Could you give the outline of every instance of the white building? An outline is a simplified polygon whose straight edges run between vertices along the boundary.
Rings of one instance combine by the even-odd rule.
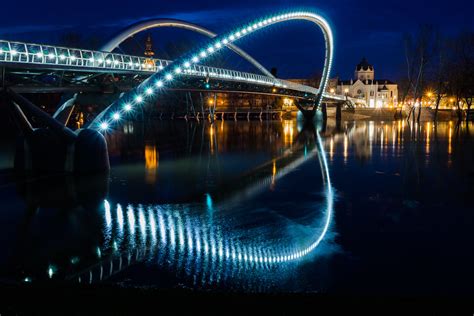
[[[339,80],[335,89],[332,87],[329,88],[329,92],[343,95],[346,94],[351,97],[365,99],[367,106],[373,108],[390,107],[397,106],[398,90],[397,84],[389,80],[383,79],[375,79],[373,66],[369,64],[364,57],[361,62],[357,65],[354,76],[354,79],[343,81]]]

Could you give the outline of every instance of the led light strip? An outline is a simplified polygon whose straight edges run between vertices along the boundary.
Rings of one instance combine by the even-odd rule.
[[[319,91],[325,91],[332,65],[333,51],[333,38],[331,28],[324,18],[316,14],[309,12],[293,12],[272,16],[257,20],[236,30],[225,35],[216,37],[205,47],[177,60],[171,65],[166,66],[162,71],[155,74],[143,82],[135,89],[116,101],[101,113],[91,124],[91,128],[103,131],[106,131],[120,121],[124,115],[156,95],[156,92],[161,90],[165,86],[169,85],[175,78],[187,73],[191,67],[205,60],[223,48],[227,44],[233,43],[246,36],[271,25],[285,21],[294,20],[308,20],[317,24],[323,32],[325,38],[326,50],[323,74]],[[315,103],[316,108],[320,104],[323,94],[319,93]]]

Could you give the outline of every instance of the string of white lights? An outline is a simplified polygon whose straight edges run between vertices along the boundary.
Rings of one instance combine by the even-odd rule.
[[[274,15],[261,19],[259,19],[225,35],[214,38],[207,47],[202,48],[177,60],[143,82],[138,87],[115,102],[105,110],[91,123],[91,127],[102,131],[106,131],[121,120],[123,116],[153,97],[166,86],[170,86],[176,78],[188,73],[192,66],[204,61],[219,51],[226,45],[230,43],[234,43],[240,39],[271,25],[285,21],[294,20],[308,20],[317,24],[322,30],[325,38],[326,50],[323,74],[320,86],[318,91],[325,91],[329,78],[330,71],[332,66],[333,50],[333,38],[331,28],[324,18],[312,12],[299,12],[283,13],[285,14]],[[319,94],[315,106],[318,106],[322,99],[323,95]]]

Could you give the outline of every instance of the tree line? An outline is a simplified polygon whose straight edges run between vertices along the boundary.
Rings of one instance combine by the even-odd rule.
[[[403,40],[405,56],[406,75],[400,83],[400,101],[410,106],[409,115],[419,122],[421,113],[421,102],[429,99],[434,105],[434,120],[437,120],[439,107],[442,102],[454,106],[458,119],[462,120],[465,113],[465,119],[468,121],[474,95],[474,32],[463,32],[455,36],[444,36],[437,28],[428,25],[420,26],[416,34],[405,34]]]

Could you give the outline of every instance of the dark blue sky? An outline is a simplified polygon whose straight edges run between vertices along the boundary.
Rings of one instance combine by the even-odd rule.
[[[344,79],[350,79],[357,64],[363,55],[375,66],[376,77],[396,80],[403,72],[403,62],[402,33],[415,31],[418,25],[427,23],[439,27],[442,32],[448,35],[456,34],[461,31],[474,31],[474,0],[430,1],[413,0],[409,1],[378,0],[298,1],[281,0],[267,1],[258,0],[222,1],[202,0],[198,1],[172,0],[145,1],[137,0],[123,2],[119,1],[60,1],[56,0],[40,1],[2,1],[2,16],[0,20],[0,38],[36,42],[57,43],[59,34],[72,31],[83,34],[84,38],[93,34],[105,39],[127,25],[140,20],[155,17],[166,17],[182,19],[202,25],[218,33],[226,31],[259,16],[293,8],[305,8],[314,10],[329,19],[334,29],[336,48],[333,75],[339,75]],[[292,22],[287,25],[278,25],[238,44],[267,67],[278,67],[280,77],[304,77],[319,72],[322,65],[323,43],[318,29],[307,22]],[[154,35],[155,41],[169,41],[188,34],[160,30],[158,35]]]

